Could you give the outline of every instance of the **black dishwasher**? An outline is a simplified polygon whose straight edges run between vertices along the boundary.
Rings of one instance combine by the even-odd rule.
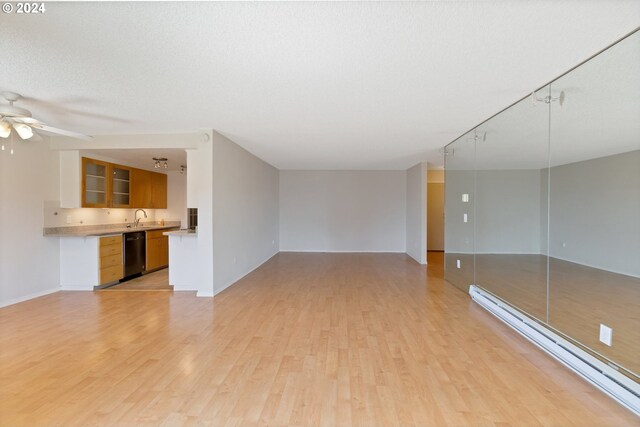
[[[145,269],[146,259],[146,235],[144,231],[140,231],[136,232],[124,233],[124,274],[125,278],[142,273]]]

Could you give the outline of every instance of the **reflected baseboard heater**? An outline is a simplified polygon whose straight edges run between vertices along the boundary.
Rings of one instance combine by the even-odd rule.
[[[469,292],[472,299],[483,307],[543,350],[640,417],[640,385],[605,363],[589,354],[550,330],[546,328],[516,309],[475,285],[470,285]]]

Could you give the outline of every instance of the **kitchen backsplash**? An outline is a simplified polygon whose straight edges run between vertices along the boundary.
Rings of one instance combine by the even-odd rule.
[[[134,221],[134,214],[137,209],[93,208],[60,208],[57,202],[45,202],[44,207],[44,227],[59,227],[85,225],[116,224],[117,223],[130,223]],[[167,221],[180,220],[180,218],[163,218],[156,214],[155,209],[145,209],[148,217],[145,219],[142,213],[138,213],[142,223],[158,221],[163,220]],[[161,209],[160,212],[166,212]]]

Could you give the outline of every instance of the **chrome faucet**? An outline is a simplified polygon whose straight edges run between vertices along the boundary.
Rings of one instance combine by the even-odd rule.
[[[137,214],[140,210],[144,214],[144,218],[147,218],[147,214],[145,210],[143,209],[137,209],[134,214],[134,227],[138,227],[139,226],[140,218],[137,218]]]

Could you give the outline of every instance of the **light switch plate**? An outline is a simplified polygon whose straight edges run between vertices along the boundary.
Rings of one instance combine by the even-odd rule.
[[[463,214],[463,222],[466,223],[468,222],[468,216],[465,212],[465,214]]]
[[[604,324],[600,324],[600,335],[599,340],[603,343],[609,346],[613,345],[612,344],[612,329]]]
[[[469,202],[469,194],[462,194],[462,202]]]

